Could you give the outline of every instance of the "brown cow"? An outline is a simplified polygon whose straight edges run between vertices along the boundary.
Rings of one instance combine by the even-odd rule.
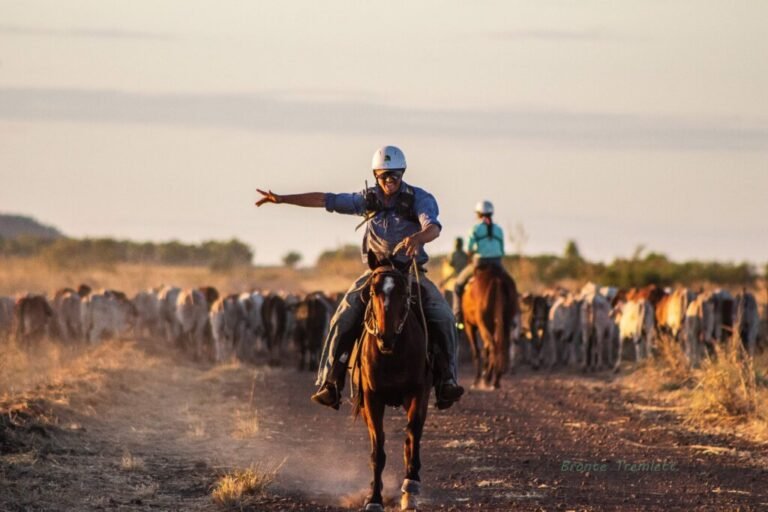
[[[33,343],[39,341],[43,336],[47,335],[49,326],[54,315],[54,313],[46,298],[42,295],[31,295],[29,294],[18,299],[15,304],[14,313],[16,324],[16,341],[28,347]]]
[[[671,294],[663,296],[658,302],[656,306],[656,320],[657,328],[661,331],[672,335],[676,340],[680,341],[680,336],[684,326],[685,314],[689,304],[696,297],[695,293],[686,288],[675,289]]]
[[[262,317],[264,329],[264,335],[269,355],[269,364],[278,364],[281,345],[286,333],[287,313],[287,309],[285,301],[281,296],[275,293],[269,293],[264,296],[264,301],[262,305]]]
[[[335,310],[331,300],[321,292],[315,292],[308,295],[297,304],[295,312],[296,324],[293,334],[294,340],[299,351],[299,370],[306,368],[313,372],[317,370],[323,340],[326,336],[329,328],[331,318]]]
[[[533,369],[538,369],[545,355],[545,351],[549,352],[547,359],[547,366],[550,370],[556,363],[557,358],[553,343],[548,333],[548,321],[550,306],[546,296],[525,293],[520,300],[520,320],[519,339],[525,360],[530,364]]]

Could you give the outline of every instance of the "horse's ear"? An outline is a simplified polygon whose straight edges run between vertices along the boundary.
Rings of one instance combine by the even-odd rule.
[[[380,263],[373,251],[369,249],[367,253],[367,262],[370,269],[373,270],[380,266]]]

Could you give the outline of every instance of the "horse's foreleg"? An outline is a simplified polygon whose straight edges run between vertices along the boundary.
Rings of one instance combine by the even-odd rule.
[[[371,494],[366,501],[366,510],[380,510],[383,505],[382,490],[383,485],[382,480],[382,474],[386,461],[386,455],[384,451],[385,434],[383,427],[384,403],[378,399],[375,395],[369,392],[364,392],[364,402],[366,410],[365,416],[368,428],[369,436],[371,444],[371,467],[373,471],[373,480],[371,483]]]
[[[486,388],[491,386],[491,378],[493,370],[493,363],[491,347],[488,344],[484,342],[482,351],[483,355],[482,376],[482,381]]]
[[[413,398],[408,405],[408,423],[406,429],[405,451],[404,449],[406,474],[401,490],[401,510],[417,510],[416,496],[420,493],[420,477],[419,472],[421,467],[420,454],[420,441],[427,412],[429,389],[420,397]]]

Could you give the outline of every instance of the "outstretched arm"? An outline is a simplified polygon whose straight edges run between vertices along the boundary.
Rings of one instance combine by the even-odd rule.
[[[306,207],[325,207],[325,194],[318,192],[305,193],[299,194],[282,195],[274,194],[271,190],[267,191],[256,189],[263,197],[255,203],[257,207],[270,203],[280,204],[282,203]]]

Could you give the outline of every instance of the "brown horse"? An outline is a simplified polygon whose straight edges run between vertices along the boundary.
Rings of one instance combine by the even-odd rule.
[[[368,257],[372,270],[364,296],[368,301],[364,322],[365,328],[359,354],[360,374],[355,414],[361,412],[367,425],[371,446],[371,464],[373,471],[371,493],[366,500],[364,511],[383,511],[382,490],[382,473],[386,460],[384,448],[385,437],[383,423],[385,406],[404,407],[408,418],[404,454],[406,473],[401,490],[401,510],[416,510],[416,496],[420,489],[420,442],[427,413],[432,380],[431,370],[428,361],[427,339],[419,302],[419,292],[415,275],[390,263],[379,266]]]
[[[479,265],[474,272],[473,278],[468,284],[462,299],[466,332],[476,369],[474,386],[499,388],[501,376],[508,371],[511,332],[514,327],[515,318],[519,310],[517,289],[514,280],[500,267],[493,265]],[[478,341],[482,341],[482,349],[479,345]]]

